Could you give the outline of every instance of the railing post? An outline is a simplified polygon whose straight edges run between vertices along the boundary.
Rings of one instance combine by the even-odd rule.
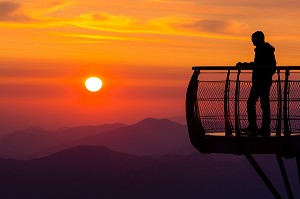
[[[224,113],[225,129],[225,135],[228,136],[232,135],[232,125],[230,119],[230,115],[229,111],[230,109],[229,104],[229,100],[230,84],[230,70],[228,70],[227,74],[225,87],[224,94]]]
[[[187,89],[186,98],[186,116],[188,128],[189,136],[192,144],[197,148],[199,147],[198,145],[201,140],[201,139],[205,134],[205,130],[202,125],[200,115],[199,117],[198,101],[197,97],[198,91],[198,77],[200,73],[200,70],[194,70],[194,72],[191,78]]]
[[[240,83],[240,79],[239,81],[240,77],[241,69],[238,69],[237,74],[236,84],[235,97],[235,128],[236,136],[240,136],[241,135],[240,122],[240,118],[239,103],[239,99]]]
[[[281,136],[282,116],[282,97],[281,84],[280,71],[278,68],[277,73],[278,78],[277,81],[277,110],[276,127],[276,136]]]
[[[285,136],[289,136],[290,134],[289,116],[289,77],[290,73],[289,69],[286,69],[285,76],[284,93],[284,102],[283,106],[284,118],[284,134]]]

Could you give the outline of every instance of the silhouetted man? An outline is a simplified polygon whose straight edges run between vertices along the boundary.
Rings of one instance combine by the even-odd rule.
[[[248,127],[242,130],[243,133],[249,135],[257,135],[270,136],[271,131],[270,126],[270,103],[269,99],[270,89],[272,82],[272,77],[275,72],[276,61],[274,53],[275,49],[274,47],[265,41],[264,33],[260,31],[257,31],[252,34],[252,39],[253,45],[257,47],[254,49],[255,53],[254,62],[246,63],[237,63],[238,67],[248,66],[253,67],[252,78],[252,85],[247,103],[248,123],[249,123]],[[256,103],[258,100],[259,97],[260,99],[263,119],[261,129],[258,130],[256,120]]]

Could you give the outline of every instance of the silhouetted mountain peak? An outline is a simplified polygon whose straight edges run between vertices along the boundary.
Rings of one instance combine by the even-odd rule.
[[[10,157],[20,159],[30,159],[38,157],[42,157],[60,151],[64,149],[82,145],[106,146],[113,150],[138,155],[150,155],[157,156],[164,155],[169,153],[173,154],[187,154],[195,150],[190,144],[186,126],[167,119],[163,119],[147,118],[135,124],[127,125],[118,123],[95,126],[83,126],[64,128],[49,132],[37,127],[31,127],[11,134],[4,138],[0,138],[0,157]]]
[[[3,137],[0,141],[0,143],[3,142],[7,142],[8,140],[12,140],[16,141],[18,140],[29,139],[43,136],[47,136],[51,135],[48,131],[40,127],[34,126],[35,127],[30,127],[20,130],[14,132]]]
[[[70,198],[74,199],[89,198],[122,198],[122,197],[135,199],[146,198],[187,198],[191,199],[204,198],[273,198],[270,192],[267,190],[249,165],[247,161],[242,161],[237,163],[216,161],[208,155],[202,155],[195,153],[188,156],[174,155],[170,155],[157,158],[146,156],[136,156],[112,151],[105,147],[95,146],[77,146],[54,154],[43,158],[24,161],[18,160],[0,159],[1,175],[1,198],[42,198],[46,199],[59,198]],[[265,168],[269,168],[269,173],[278,185],[280,184],[275,175],[278,168],[273,169],[269,161]],[[297,177],[292,182],[294,186],[298,184]],[[285,190],[283,186],[279,186],[279,191]],[[233,193],[232,187],[236,188]],[[293,170],[297,170],[294,166]]]
[[[95,146],[81,145],[75,147],[69,148],[53,154],[45,157],[45,158],[54,157],[72,157],[76,156],[76,158],[82,157],[81,158],[94,156],[97,155],[97,156],[105,154],[112,153],[112,152],[109,148],[102,146]]]
[[[61,132],[64,133],[73,132],[71,133],[81,132],[81,133],[85,131],[87,132],[90,131],[96,131],[94,132],[101,131],[107,131],[112,130],[126,126],[128,126],[127,125],[120,123],[114,123],[110,124],[106,124],[100,125],[93,126],[95,125],[78,126],[74,127],[66,127],[58,129],[54,132],[61,133]]]
[[[52,162],[60,162],[60,164],[66,165],[71,164],[76,165],[79,167],[85,167],[89,165],[99,166],[104,167],[116,166],[123,162],[128,162],[134,161],[139,159],[139,156],[118,152],[113,151],[106,147],[100,146],[94,146],[82,145],[67,149],[39,159],[35,159],[35,161]]]
[[[150,123],[165,122],[169,121],[170,123],[171,121],[167,119],[163,119],[151,118],[146,118],[144,119],[137,123],[137,124],[144,123],[144,124],[147,123],[145,124]]]
[[[108,147],[102,146],[95,146],[85,145],[82,145],[78,146],[66,149],[52,155],[63,154],[71,154],[80,152],[81,153],[85,153],[89,154],[94,153],[103,153],[112,152]]]
[[[161,119],[151,118],[147,118],[135,124],[135,126],[148,127],[159,126],[164,125],[162,126],[169,125],[180,125],[180,124],[167,119]]]
[[[107,123],[105,124],[97,125],[97,127],[108,127],[115,126],[113,127],[117,126],[118,128],[123,127],[128,125],[121,123]]]
[[[43,133],[49,132],[48,131],[38,126],[33,126],[31,127],[30,127],[20,130],[13,132],[16,133],[34,133],[38,132]]]

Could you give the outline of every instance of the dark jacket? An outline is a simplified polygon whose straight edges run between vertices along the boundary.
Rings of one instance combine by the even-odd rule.
[[[270,82],[272,81],[272,77],[276,70],[275,68],[276,66],[276,61],[274,53],[275,49],[273,46],[268,43],[264,43],[264,44],[260,46],[255,48],[255,55],[254,62],[252,63],[254,67],[256,67],[259,69],[253,69],[252,78],[252,82],[255,83],[263,82],[267,81]],[[265,69],[260,69],[263,68]]]

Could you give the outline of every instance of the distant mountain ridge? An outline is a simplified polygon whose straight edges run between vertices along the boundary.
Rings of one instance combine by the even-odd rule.
[[[93,146],[77,146],[42,158],[30,160],[22,160],[0,159],[0,177],[1,197],[10,199],[25,198],[61,199],[102,198],[125,198],[138,199],[143,198],[156,199],[187,198],[192,199],[205,198],[203,199],[214,198],[249,199],[258,198],[271,199],[273,197],[254,171],[245,160],[237,163],[218,161],[214,160],[208,155],[203,155],[196,153],[187,156],[179,155],[170,155],[157,158],[148,156],[138,156],[122,153],[115,152],[105,147]],[[283,191],[283,185],[279,188]]]
[[[63,128],[53,131],[48,131],[39,127],[31,127],[24,129],[16,131],[0,138],[0,157],[9,158],[25,158],[30,156],[38,151],[44,150],[50,147],[64,143],[69,142],[88,136],[102,133],[108,131],[126,126],[125,124],[116,123],[114,124],[107,124],[95,126],[84,126],[67,128]]]
[[[105,146],[116,151],[129,153],[137,155],[146,155],[159,156],[169,154],[188,154],[194,152],[195,150],[190,144],[186,126],[166,119],[161,119],[147,118],[133,125],[115,124],[95,126],[85,126],[59,129],[51,132],[45,130],[37,127],[21,130],[8,135],[0,139],[0,157],[20,159],[30,159],[44,156],[72,147],[82,145]]]
[[[147,118],[135,124],[129,125],[118,124],[64,128],[51,132],[45,130],[39,127],[33,127],[18,131],[0,139],[0,153],[6,152],[6,158],[0,158],[0,182],[1,198],[14,199],[24,198],[37,199],[78,199],[85,198],[92,199],[97,198],[112,199],[117,198],[144,199],[167,199],[180,198],[196,199],[200,198],[207,199],[213,198],[250,199],[255,198],[272,199],[272,195],[246,160],[238,158],[238,161],[218,161],[209,154],[202,155],[192,147],[189,140],[186,126],[166,119]],[[285,193],[284,188],[275,157],[265,156],[259,156],[258,161],[281,193]],[[291,187],[298,187],[297,169],[293,160],[284,160],[290,177]],[[295,198],[300,198],[299,189],[293,188]],[[21,157],[28,160],[11,159],[13,155]]]

